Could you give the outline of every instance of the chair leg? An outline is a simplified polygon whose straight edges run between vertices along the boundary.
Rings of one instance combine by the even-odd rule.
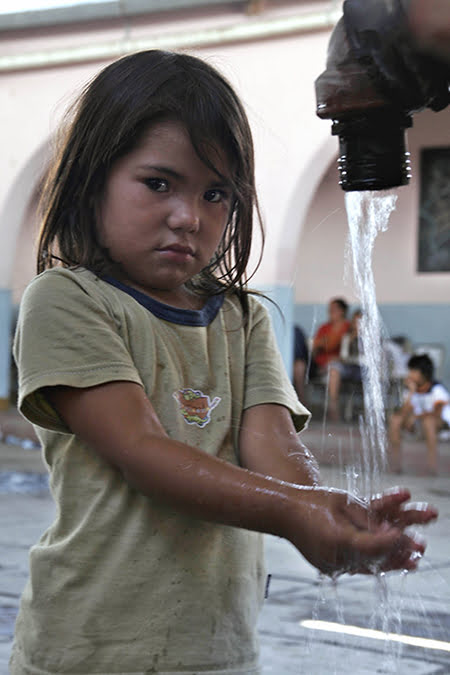
[[[352,392],[349,392],[346,398],[346,400],[344,410],[344,420],[348,423],[352,421],[353,415],[353,396]]]

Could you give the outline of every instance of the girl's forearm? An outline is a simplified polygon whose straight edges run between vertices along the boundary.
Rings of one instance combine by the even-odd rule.
[[[133,448],[132,462],[129,455],[121,470],[127,482],[143,494],[159,498],[178,510],[197,518],[257,531],[289,537],[290,514],[294,510],[301,512],[302,489],[306,496],[308,489],[238,467],[195,448],[171,439],[152,436],[142,438],[139,442],[140,448]]]
[[[194,447],[170,438],[167,434],[141,387],[133,383],[113,382],[88,389],[60,388],[47,389],[44,393],[72,432],[84,441],[106,460],[119,469],[127,482],[143,494],[163,500],[178,510],[199,518],[288,537],[288,521],[295,504],[303,494],[300,488],[283,481],[269,478],[260,474],[272,474],[271,468],[267,464],[252,466],[250,471],[231,464]]]
[[[370,530],[368,507],[344,492],[330,488],[301,487],[240,468],[196,449],[170,439],[150,437],[143,439],[142,451],[134,454],[140,459],[132,464],[128,463],[124,473],[127,480],[143,493],[165,500],[180,512],[201,519],[284,537],[293,543],[310,563],[326,573],[341,571],[372,571],[370,565],[383,563],[386,569],[414,569],[418,562],[409,560],[413,551],[423,553],[424,547],[401,533],[399,527],[389,526],[379,529],[375,519]],[[381,498],[379,511],[388,519],[390,514],[398,522],[400,517],[397,504],[394,509],[388,504],[389,498]],[[399,503],[404,502],[407,497],[400,494]],[[435,517],[427,512],[426,518]]]

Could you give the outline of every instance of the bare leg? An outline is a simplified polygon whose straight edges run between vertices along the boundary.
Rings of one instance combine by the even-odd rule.
[[[306,401],[305,388],[305,380],[307,363],[302,359],[296,359],[294,362],[294,386],[299,399],[302,403]]]
[[[391,471],[395,473],[402,473],[401,443],[401,432],[403,425],[404,418],[400,412],[394,412],[389,419],[389,462]]]
[[[438,464],[437,443],[437,433],[440,426],[440,420],[430,413],[429,415],[422,416],[421,421],[427,447],[428,459],[428,469],[431,475],[437,475]]]
[[[329,413],[331,421],[339,421],[339,396],[341,381],[341,375],[339,370],[331,365],[329,370],[328,383],[329,409]]]

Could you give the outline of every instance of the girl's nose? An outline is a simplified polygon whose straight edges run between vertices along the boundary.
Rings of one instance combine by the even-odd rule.
[[[194,201],[189,201],[184,199],[182,200],[178,200],[173,206],[167,220],[168,225],[170,229],[175,230],[180,229],[191,232],[198,230],[200,223],[200,217],[199,208]]]

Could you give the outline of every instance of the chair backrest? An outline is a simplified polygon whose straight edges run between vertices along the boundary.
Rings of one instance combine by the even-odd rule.
[[[433,362],[435,374],[435,378],[439,380],[442,376],[443,368],[445,357],[445,346],[439,343],[422,343],[414,345],[413,352],[414,355],[427,354]]]

